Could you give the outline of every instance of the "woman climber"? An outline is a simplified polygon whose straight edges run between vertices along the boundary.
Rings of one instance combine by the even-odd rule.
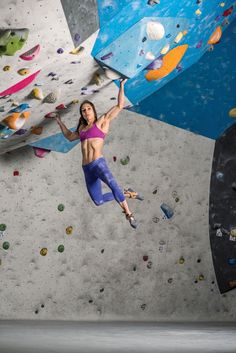
[[[123,108],[124,104],[124,85],[127,80],[125,79],[120,81],[120,86],[118,96],[118,104],[113,107],[99,118],[98,119],[94,104],[87,100],[82,103],[80,107],[80,116],[79,123],[75,132],[70,131],[61,120],[59,115],[55,116],[58,123],[64,136],[71,142],[79,138],[81,142],[82,160],[82,167],[84,172],[87,189],[90,196],[94,203],[98,206],[104,203],[115,199],[119,204],[123,210],[128,221],[133,228],[137,228],[138,224],[129,208],[125,197],[143,200],[143,198],[136,192],[130,188],[126,190],[122,191],[113,176],[108,167],[105,159],[102,153],[105,136],[108,134],[111,121],[114,119]],[[112,192],[102,194],[102,187],[101,180],[110,188]]]

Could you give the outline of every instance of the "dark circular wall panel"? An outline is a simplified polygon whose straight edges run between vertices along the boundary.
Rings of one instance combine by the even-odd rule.
[[[212,254],[214,266],[220,292],[223,293],[228,291],[236,287],[236,124],[234,124],[216,141],[213,159],[210,190],[209,219],[210,228],[209,230]]]

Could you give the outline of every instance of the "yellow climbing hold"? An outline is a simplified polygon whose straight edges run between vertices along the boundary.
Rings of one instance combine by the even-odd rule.
[[[10,71],[11,69],[12,68],[8,65],[6,65],[5,67],[4,65],[3,71]]]
[[[23,76],[29,74],[30,72],[31,71],[27,68],[22,68],[24,69],[21,69],[17,71],[18,73],[19,74]]]
[[[47,248],[42,248],[40,251],[40,255],[45,256],[46,256],[48,251]]]
[[[226,3],[222,2],[220,4],[221,7],[224,7],[226,5],[224,4]]]
[[[199,15],[203,14],[202,13],[200,9],[197,9],[195,12],[195,14],[199,16]]]
[[[201,281],[204,280],[204,275],[202,274],[200,274],[198,278],[200,282]]]
[[[183,37],[183,32],[179,32],[177,36],[176,36],[174,41],[175,43],[179,43]]]
[[[75,48],[68,53],[76,55],[78,54],[81,54],[84,50],[85,48],[82,46],[80,46]]]
[[[230,234],[232,237],[236,237],[236,229],[232,229],[230,233]]]
[[[42,89],[37,87],[38,88],[34,88],[31,92],[30,95],[31,97],[36,99],[41,100],[44,98],[43,94]]]
[[[236,118],[236,108],[232,108],[229,112],[229,116],[232,118]]]
[[[185,260],[185,259],[181,256],[179,260],[179,264],[184,264]]]
[[[68,226],[66,229],[66,234],[68,235],[72,234],[73,230],[73,227],[72,226]]]
[[[78,104],[79,102],[79,100],[78,99],[74,99],[72,102],[72,104]]]

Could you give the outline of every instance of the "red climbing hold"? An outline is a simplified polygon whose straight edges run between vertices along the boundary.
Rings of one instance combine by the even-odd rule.
[[[231,7],[224,11],[223,16],[226,17],[230,15],[233,11],[234,7],[232,5]]]
[[[13,175],[14,176],[19,176],[19,171],[18,170],[14,170]]]

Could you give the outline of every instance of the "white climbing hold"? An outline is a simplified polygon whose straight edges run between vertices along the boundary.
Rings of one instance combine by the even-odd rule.
[[[104,68],[105,74],[108,79],[115,80],[120,78],[121,77],[120,74],[119,74],[116,72],[110,69],[106,68],[105,69]]]
[[[151,21],[147,23],[146,31],[149,39],[152,40],[159,40],[163,38],[165,34],[165,30],[163,25],[159,22],[155,21]]]

